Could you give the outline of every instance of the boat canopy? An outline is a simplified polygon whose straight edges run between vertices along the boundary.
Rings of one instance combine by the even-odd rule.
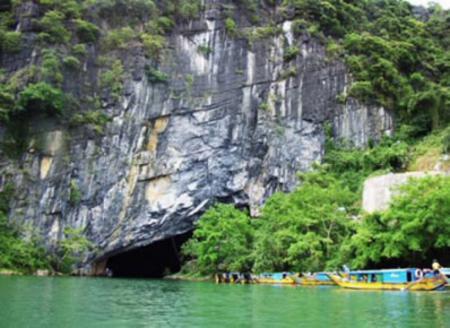
[[[314,278],[318,280],[319,281],[331,281],[331,280],[328,275],[329,274],[327,274],[323,272],[319,272],[315,274],[314,273]]]
[[[282,272],[270,273],[264,272],[266,273],[263,273],[259,276],[266,278],[270,278],[276,280],[281,280],[294,275],[294,273],[290,272]]]
[[[393,283],[403,283],[415,281],[419,279],[415,272],[419,269],[413,268],[407,268],[405,269],[393,269],[371,270],[366,270],[352,271],[348,274],[355,280],[360,281],[374,282]]]

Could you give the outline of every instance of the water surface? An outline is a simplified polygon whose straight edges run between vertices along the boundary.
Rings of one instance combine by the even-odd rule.
[[[0,327],[159,327],[429,327],[450,327],[450,292],[373,292],[345,290],[335,287],[284,287],[257,285],[218,285],[206,283],[153,280],[74,278],[18,277],[0,277]]]

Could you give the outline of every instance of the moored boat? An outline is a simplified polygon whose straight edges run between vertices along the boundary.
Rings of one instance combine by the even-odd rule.
[[[336,285],[336,283],[331,279],[327,273],[323,272],[320,272],[309,275],[307,275],[299,276],[294,278],[297,284],[304,286],[325,286]]]
[[[422,291],[429,291],[441,289],[446,285],[447,281],[440,275],[434,275],[433,273],[429,273],[424,276],[422,270],[413,268],[408,268],[406,269],[365,270],[351,271],[342,276],[331,274],[329,276],[335,283],[341,287],[345,288],[367,290],[399,290]]]
[[[450,268],[443,268],[440,270],[442,274],[446,277],[447,282],[447,286],[446,286],[449,290],[450,288]]]
[[[215,282],[221,284],[248,284],[255,283],[255,281],[253,277],[250,273],[230,272],[226,272],[224,273],[219,273],[215,274]]]
[[[290,284],[288,285],[296,284],[295,275],[295,273],[289,272],[280,272],[278,273],[263,273],[254,277],[256,283],[265,284],[284,284],[282,285]]]

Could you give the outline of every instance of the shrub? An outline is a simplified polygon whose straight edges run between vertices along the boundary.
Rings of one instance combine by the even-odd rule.
[[[57,253],[58,255],[56,266],[58,270],[64,273],[71,273],[75,265],[82,260],[82,256],[88,251],[92,250],[93,246],[91,242],[83,235],[83,229],[65,228],[64,231],[64,239],[59,242]]]
[[[231,205],[220,205],[215,206],[207,211],[198,221],[192,239],[183,246],[183,253],[188,256],[193,257],[196,262],[196,270],[203,274],[212,274],[217,272],[230,271],[235,271],[248,272],[251,268],[251,257],[253,238],[253,229],[248,215],[238,210]]]
[[[147,52],[148,56],[154,59],[158,59],[160,55],[162,50],[164,49],[166,45],[166,41],[164,37],[159,35],[154,35],[146,33],[141,34],[141,39],[143,43],[144,48]]]
[[[150,83],[167,83],[169,76],[163,72],[162,72],[157,69],[153,68],[149,66],[146,66],[146,72],[147,78]]]
[[[77,19],[76,21],[75,19],[76,29],[77,35],[81,42],[90,43],[95,42],[98,38],[100,34],[100,32],[99,28],[95,25],[87,21],[81,19]]]
[[[177,6],[177,15],[182,18],[187,20],[189,19],[193,19],[197,17],[200,11],[200,7],[201,5],[199,0],[180,0]]]
[[[10,31],[6,32],[0,31],[0,48],[2,52],[9,53],[19,52],[21,50],[21,46],[22,34],[19,32],[12,32]]]
[[[52,11],[48,11],[40,21],[40,24],[43,30],[40,34],[40,38],[44,40],[43,41],[51,43],[61,43],[63,44],[68,43],[71,37],[71,33],[66,29],[64,25],[65,21],[65,15],[59,11],[53,10]]]
[[[72,54],[77,57],[84,57],[86,54],[87,53],[86,46],[85,44],[77,44],[72,47]]]
[[[95,132],[99,134],[104,134],[104,129],[107,123],[112,120],[104,113],[98,110],[95,111],[90,111],[85,113],[79,114],[75,114],[72,118],[70,122],[72,126],[83,125],[88,125],[92,126]]]
[[[227,18],[225,21],[225,29],[228,34],[232,36],[236,35],[237,33],[237,26],[235,21],[231,18]]]
[[[106,50],[111,50],[125,48],[127,45],[136,35],[135,31],[129,27],[126,27],[118,29],[112,30],[108,33],[103,41],[103,48]]]
[[[299,54],[300,53],[300,49],[296,46],[292,46],[285,49],[283,59],[287,62],[294,60]]]
[[[42,73],[42,79],[50,83],[56,84],[58,85],[62,83],[64,78],[61,71],[61,61],[58,55],[55,51],[50,49],[43,50],[43,57],[41,73]]]
[[[104,72],[100,75],[100,79],[99,83],[100,87],[110,93],[111,96],[114,101],[118,101],[122,95],[123,89],[123,79],[124,71],[123,66],[120,60],[114,61],[110,70]]]
[[[199,45],[197,48],[198,52],[199,52],[205,56],[208,57],[213,51],[213,49],[207,45]]]
[[[78,185],[76,180],[72,179],[70,182],[69,199],[70,204],[74,206],[78,205],[80,202],[82,197],[81,192]]]
[[[72,56],[66,56],[63,61],[64,65],[70,69],[74,70],[79,68],[80,66],[80,62],[76,57]]]
[[[63,92],[59,89],[55,88],[44,82],[39,82],[37,83],[28,85],[19,95],[17,104],[17,108],[21,111],[27,111],[31,113],[38,112],[42,112],[51,115],[55,115],[62,114],[64,108],[65,100]]]

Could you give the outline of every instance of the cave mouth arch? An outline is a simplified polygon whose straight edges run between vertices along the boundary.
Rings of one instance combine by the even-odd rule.
[[[182,246],[192,235],[192,231],[155,242],[149,245],[129,250],[110,257],[106,262],[106,273],[113,277],[136,278],[162,278],[169,274],[175,273],[180,271],[182,265],[180,252]]]

